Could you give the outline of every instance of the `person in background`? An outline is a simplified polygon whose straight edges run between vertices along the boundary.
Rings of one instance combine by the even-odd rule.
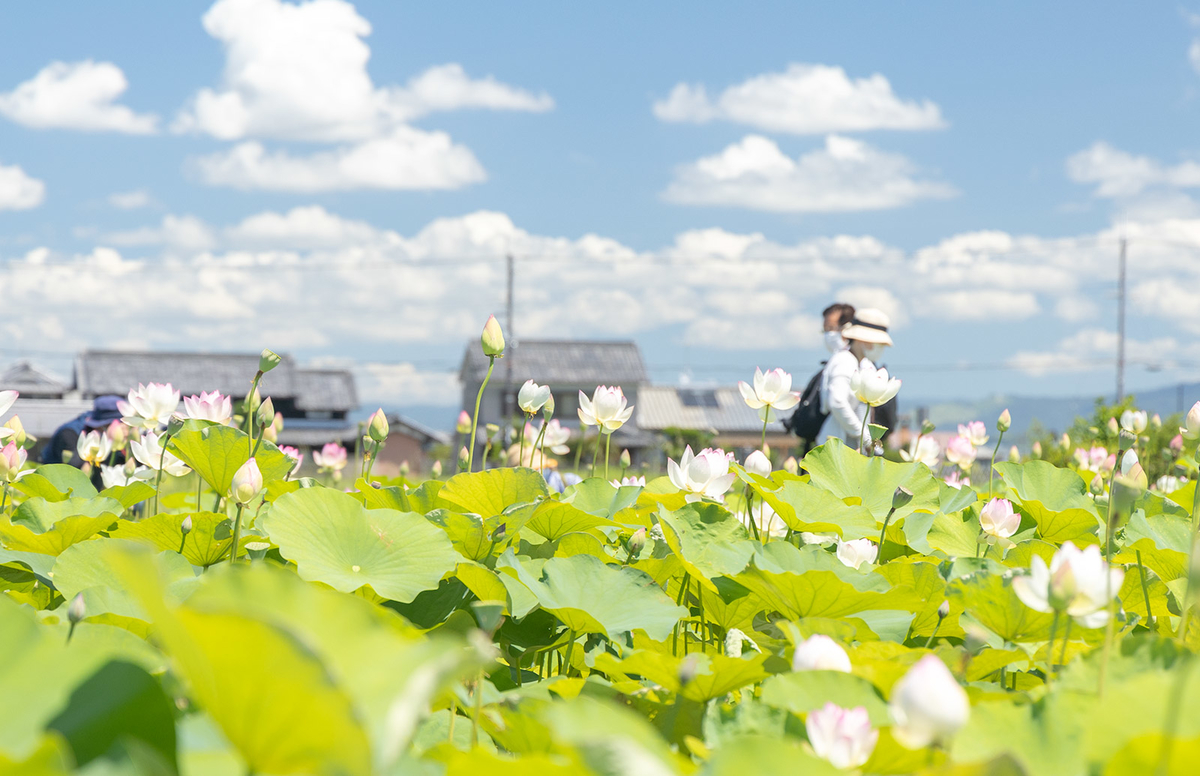
[[[80,436],[87,431],[106,429],[113,421],[121,419],[122,415],[117,405],[121,398],[113,394],[95,397],[92,409],[63,424],[57,429],[41,452],[39,462],[43,464],[64,464],[64,453],[69,451],[73,454],[68,464],[81,469],[83,462],[76,453],[77,444]],[[99,471],[93,472],[93,479],[99,482]]]
[[[822,406],[835,421],[836,428],[830,429],[830,436],[835,433],[849,445],[858,448],[865,415],[869,408],[855,396],[850,386],[850,379],[863,363],[874,366],[879,363],[885,347],[893,345],[888,329],[890,322],[888,316],[879,309],[867,308],[855,312],[851,319],[842,328],[840,332],[848,347],[833,354],[827,363],[823,375],[821,396]]]
[[[848,344],[841,331],[854,319],[855,309],[852,305],[844,303],[833,303],[822,311],[824,327],[824,342],[826,350],[830,353],[830,358],[823,362],[819,387],[819,410],[827,417],[831,412],[828,395],[831,372],[830,367],[836,354],[847,351]],[[822,443],[832,436],[844,439],[844,434],[840,426],[836,422],[832,425],[823,422],[821,433],[811,442],[802,449],[803,454],[820,441]]]

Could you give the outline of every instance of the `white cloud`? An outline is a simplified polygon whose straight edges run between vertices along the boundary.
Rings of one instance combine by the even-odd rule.
[[[87,60],[75,63],[51,62],[31,79],[20,84],[12,92],[0,93],[0,114],[17,123],[37,129],[58,128],[86,131],[111,131],[132,134],[154,134],[157,130],[158,117],[151,114],[140,114],[115,102],[129,87],[122,69],[112,63]]]
[[[749,135],[717,154],[680,167],[663,195],[666,200],[682,204],[730,206],[777,212],[842,212],[886,209],[904,206],[922,199],[954,197],[957,193],[952,186],[941,182],[915,178],[915,166],[902,155],[881,151],[860,141],[837,135],[827,135],[824,147],[793,159],[784,154],[773,140],[757,135]]]
[[[216,247],[216,238],[212,229],[202,220],[191,215],[177,216],[169,214],[162,219],[161,225],[154,227],[144,227],[133,230],[109,233],[103,236],[103,241],[120,246],[139,246],[162,245],[175,249],[203,251]]]
[[[1067,161],[1067,173],[1074,182],[1098,184],[1094,195],[1101,197],[1129,197],[1139,194],[1145,189],[1152,186],[1162,186],[1178,188],[1188,188],[1200,186],[1200,163],[1188,160],[1173,166],[1165,165],[1147,156],[1136,156],[1116,148],[1102,141],[1098,141],[1088,148],[1073,155]]]
[[[655,103],[653,112],[662,121],[703,123],[719,119],[745,124],[762,130],[800,134],[816,134],[884,129],[907,130],[939,129],[945,126],[938,106],[929,100],[921,102],[902,100],[895,95],[887,78],[880,74],[852,80],[841,67],[816,64],[791,64],[785,72],[762,74],[725,89],[715,100],[710,99],[703,85],[677,84],[666,99]]]
[[[1098,308],[1094,301],[1084,296],[1071,295],[1062,297],[1056,302],[1055,313],[1059,318],[1071,322],[1079,322],[1094,318],[1098,315]]]
[[[44,201],[45,193],[45,185],[42,181],[27,175],[21,167],[16,165],[10,166],[0,165],[0,210],[27,210],[38,206]]]
[[[411,363],[400,363],[396,364],[369,362],[356,366],[357,390],[364,396],[385,397],[390,401],[404,405],[457,406],[461,401],[461,387],[456,373],[421,369]]]
[[[429,132],[410,127],[398,127],[391,135],[305,156],[295,156],[285,151],[270,152],[257,140],[240,143],[229,150],[194,159],[193,164],[201,180],[208,184],[238,188],[296,192],[310,192],[364,189],[402,190],[433,189],[453,189],[486,180],[486,173],[469,148],[456,144],[444,132]]]
[[[990,288],[973,288],[928,295],[919,307],[914,308],[914,315],[958,321],[1020,320],[1036,315],[1041,311],[1034,293],[1008,291]]]
[[[837,301],[852,304],[856,309],[875,308],[880,310],[888,316],[890,329],[903,328],[908,322],[908,316],[905,307],[897,297],[888,289],[875,286],[862,285],[842,287],[834,296]]]
[[[1040,376],[1053,373],[1083,372],[1112,369],[1115,365],[1118,340],[1116,332],[1088,327],[1060,341],[1056,349],[1048,351],[1020,351],[1009,359],[1008,364],[1033,376]],[[1172,336],[1143,341],[1127,339],[1126,351],[1130,356],[1130,363],[1153,366],[1157,368],[1174,368],[1174,361],[1180,353],[1180,344]]]
[[[404,123],[433,112],[475,108],[540,112],[553,108],[553,101],[546,93],[536,94],[505,84],[492,77],[471,80],[457,63],[430,68],[403,86],[376,87],[366,69],[371,52],[365,40],[372,28],[351,3],[340,0],[313,0],[299,4],[270,0],[218,0],[203,17],[204,29],[226,47],[226,63],[222,87],[201,89],[176,119],[173,130],[202,132],[227,141],[251,137],[327,141],[361,141],[389,134]]]
[[[116,192],[108,196],[107,201],[109,205],[115,208],[123,210],[131,210],[149,207],[155,204],[154,200],[148,191],[142,189],[125,192]]]
[[[225,239],[232,245],[310,249],[332,248],[378,244],[398,244],[402,238],[395,232],[380,230],[366,222],[342,218],[316,205],[293,208],[284,214],[269,211],[248,217],[238,224],[224,230]]]

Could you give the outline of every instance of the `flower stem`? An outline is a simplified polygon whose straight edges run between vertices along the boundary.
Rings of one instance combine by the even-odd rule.
[[[470,442],[468,450],[468,472],[473,471],[473,457],[479,414],[479,410],[482,396],[491,376],[494,366],[495,360],[495,356],[489,356],[489,366],[487,372],[478,392],[475,403]]]
[[[364,479],[369,483],[374,464],[379,452],[383,448],[383,443],[377,442],[373,444],[370,453],[370,459],[366,467]]]
[[[597,426],[597,434],[595,450],[591,464],[590,477],[594,477],[597,463],[599,457],[601,438],[603,434],[600,426]]]
[[[1004,431],[1000,431],[994,448],[989,467],[989,493],[988,498],[991,499],[993,495],[993,490],[994,468],[996,458],[1004,435]]]
[[[580,436],[576,446],[573,469],[576,474],[578,473],[580,465],[581,455],[585,442],[585,426],[581,424],[580,427]]]
[[[605,434],[605,473],[604,475],[606,482],[609,478],[609,462],[610,454],[611,434]]]
[[[1057,665],[1059,671],[1065,664],[1065,656],[1070,638],[1073,621],[1071,618],[1068,618]]]
[[[1156,776],[1165,776],[1168,772],[1179,721],[1181,717],[1181,709],[1191,661],[1191,653],[1185,649],[1179,657],[1178,676],[1172,687],[1167,706],[1167,715],[1163,727],[1164,733],[1160,750],[1159,762],[1155,772]]]
[[[870,405],[864,405],[865,407],[861,431],[860,430],[859,447],[860,454],[864,454],[865,439],[867,424],[871,409]]]
[[[237,558],[241,535],[241,523],[244,506],[239,503],[236,508],[236,513],[229,557],[229,562],[232,564]]]
[[[562,664],[560,664],[560,675],[569,675],[571,654],[573,650],[573,646],[575,642],[576,636],[576,631],[570,628],[568,640],[565,646],[564,653],[564,658]]]
[[[0,495],[0,513],[5,509],[7,503],[9,488],[9,483],[5,481],[4,485],[2,495]]]
[[[1052,683],[1053,673],[1053,657],[1052,659],[1053,648],[1059,621],[1061,614],[1060,610],[1054,609],[1049,641],[1047,647],[1047,668],[1045,676],[1045,683],[1048,694]]]
[[[546,429],[548,422],[544,419],[534,444],[534,449],[531,455],[531,464],[535,462],[535,456],[540,463],[537,469],[545,469],[544,438]]]
[[[884,524],[879,537],[879,556],[878,558],[881,565],[883,561],[882,556],[886,532],[896,508],[892,507],[885,518]]]
[[[762,432],[762,437],[760,447],[761,449],[766,447],[765,438],[770,416],[770,406],[764,407],[764,418]]]
[[[519,454],[517,466],[519,467],[524,466],[524,461],[523,454],[525,443],[525,434],[529,421],[529,416],[523,413],[523,417],[522,426],[520,434],[519,450]],[[532,462],[532,453],[531,455],[531,464]]]
[[[1148,586],[1145,569],[1142,562],[1140,550],[1136,550],[1135,553],[1139,570],[1141,586],[1147,611],[1147,626],[1152,628],[1153,624],[1153,615],[1148,590]]]
[[[250,402],[257,390],[263,375],[263,371],[258,371],[255,376],[252,382],[251,390],[246,398],[245,407],[247,415],[248,431],[249,438],[248,443],[248,449],[250,453],[250,457],[253,457],[254,423],[254,419],[257,412],[257,408],[251,409]]]
[[[161,441],[159,466],[156,478],[154,505],[154,513],[156,516],[159,512],[159,497],[161,485],[164,462],[167,449],[167,445],[171,437],[169,428],[165,433]]]
[[[473,750],[478,744],[478,725],[482,710],[482,694],[485,674],[482,667],[479,672],[475,687],[474,708],[472,720],[472,726],[470,746]]]

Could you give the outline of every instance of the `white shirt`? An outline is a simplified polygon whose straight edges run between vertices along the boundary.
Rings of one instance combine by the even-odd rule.
[[[847,348],[832,355],[825,365],[822,375],[820,396],[822,408],[836,425],[827,432],[828,436],[839,436],[850,445],[857,447],[863,427],[863,423],[867,410],[867,405],[857,399],[850,387],[850,380],[861,364],[871,364],[866,358],[860,362]]]

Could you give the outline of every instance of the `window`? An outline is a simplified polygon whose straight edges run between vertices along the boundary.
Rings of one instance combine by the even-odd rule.
[[[709,390],[685,388],[678,388],[677,393],[678,397],[682,405],[686,407],[718,408],[719,406],[715,390]]]

